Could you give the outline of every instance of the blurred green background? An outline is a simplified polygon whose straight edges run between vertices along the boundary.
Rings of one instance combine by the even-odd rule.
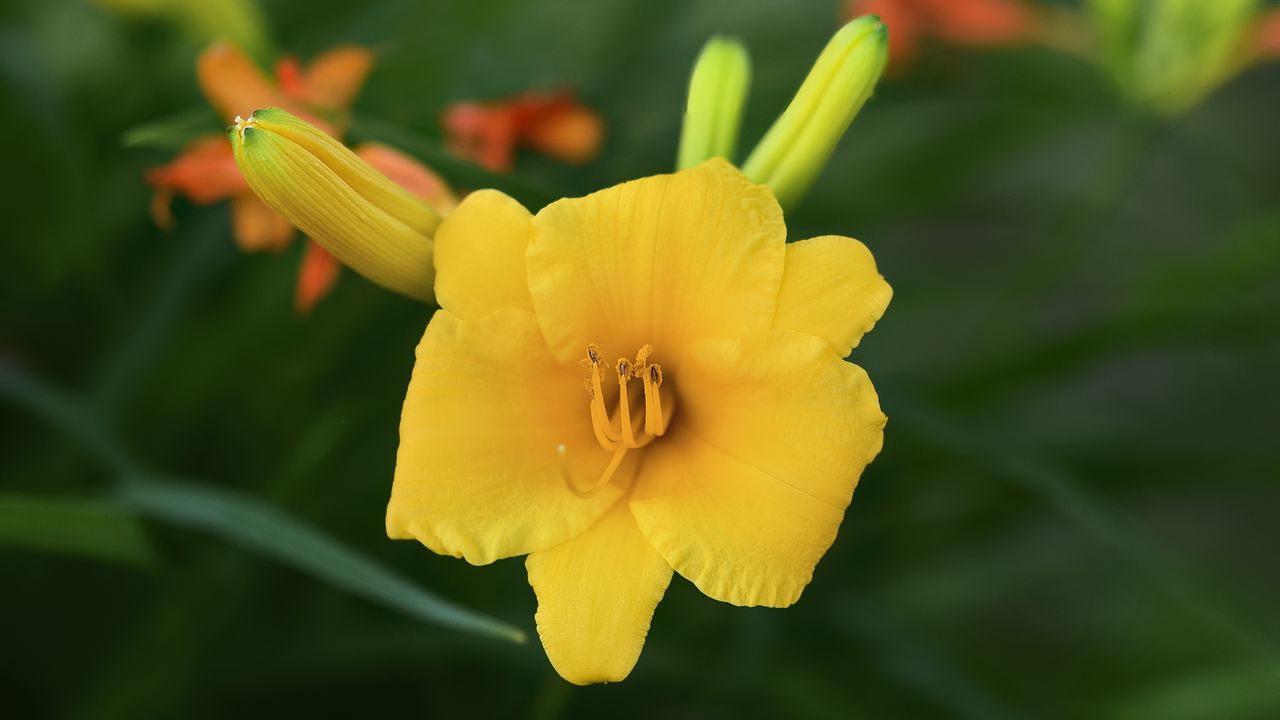
[[[280,256],[236,253],[226,207],[177,204],[178,230],[166,235],[149,221],[143,170],[169,160],[173,149],[124,146],[129,128],[203,108],[191,65],[202,41],[166,22],[127,19],[90,3],[6,3],[0,11],[0,87],[5,240],[0,247],[0,638],[0,700],[8,717],[209,717],[279,715],[606,717],[1280,718],[1280,281],[1280,63],[1247,71],[1183,116],[1164,120],[1126,104],[1096,67],[1077,57],[1035,48],[986,53],[936,49],[880,86],[807,201],[787,218],[791,237],[850,234],[869,244],[896,294],[887,315],[852,357],[870,371],[889,419],[884,452],[865,474],[838,538],[799,604],[790,610],[741,609],[710,601],[677,576],[659,608],[640,664],[624,684],[576,689],[554,675],[535,638],[523,645],[420,620],[411,608],[432,604],[416,587],[532,633],[535,601],[519,559],[479,569],[385,537],[383,515],[393,473],[399,412],[417,341],[433,310],[385,292],[349,272],[308,318],[291,309],[300,242]],[[375,47],[380,60],[356,107],[351,139],[383,139],[422,158],[464,188],[495,184],[534,206],[673,167],[688,68],[712,33],[739,35],[751,49],[756,75],[742,139],[747,147],[765,131],[840,21],[838,3],[599,0],[589,3],[266,0],[265,14],[275,47],[306,58],[343,41]],[[569,84],[606,117],[609,133],[600,159],[579,170],[523,154],[513,176],[492,178],[445,155],[437,117],[449,102]]]

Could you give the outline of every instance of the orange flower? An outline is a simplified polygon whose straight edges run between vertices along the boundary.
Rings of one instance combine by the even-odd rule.
[[[1032,9],[1016,0],[847,0],[845,7],[847,18],[869,14],[878,15],[889,28],[891,58],[900,64],[908,61],[918,54],[920,46],[925,40],[933,39],[957,46],[982,48],[1014,45],[1034,39],[1040,32],[1040,18]]]
[[[341,268],[340,262],[315,241],[309,239],[299,269],[295,294],[295,310],[301,315],[307,315],[317,302],[331,291],[339,276]]]
[[[1280,58],[1280,9],[1274,9],[1269,11],[1257,20],[1255,27],[1255,45],[1258,56],[1262,58]]]
[[[347,112],[374,64],[371,51],[347,45],[325,52],[304,67],[296,58],[286,57],[277,63],[274,82],[241,49],[221,42],[205,50],[197,60],[197,80],[208,102],[228,123],[261,107],[282,107],[337,138],[348,124]],[[242,252],[283,251],[293,239],[294,227],[252,193],[235,162],[232,148],[222,132],[195,139],[170,164],[148,170],[145,180],[155,189],[150,207],[153,218],[160,227],[170,229],[174,223],[170,204],[178,194],[199,205],[231,200],[233,238]],[[356,150],[365,160],[444,214],[456,204],[456,199],[441,178],[411,158],[383,145],[367,144]],[[309,243],[299,270],[295,302],[298,311],[305,314],[334,286],[342,266],[316,243]]]
[[[355,149],[355,153],[376,168],[394,182],[418,197],[439,214],[446,215],[454,209],[458,203],[458,199],[442,178],[412,158],[388,146],[377,143],[365,143]]]
[[[525,92],[506,100],[490,102],[461,102],[451,105],[445,112],[442,119],[450,151],[495,172],[510,171],[517,146],[524,146],[571,164],[583,164],[596,157],[603,138],[603,122],[598,113],[578,102],[570,91],[548,92]]]

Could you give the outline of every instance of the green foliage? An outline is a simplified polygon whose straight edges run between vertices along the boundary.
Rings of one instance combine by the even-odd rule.
[[[1135,114],[1093,64],[1037,48],[981,54],[935,48],[881,84],[788,224],[792,238],[848,233],[867,243],[896,293],[888,313],[852,356],[874,379],[889,419],[884,452],[864,475],[839,536],[798,605],[785,611],[726,607],[675,578],[633,676],[616,687],[568,688],[550,671],[537,643],[492,642],[504,617],[531,631],[534,600],[519,560],[477,568],[386,537],[382,522],[394,465],[400,405],[429,308],[377,289],[350,272],[308,318],[291,310],[300,243],[277,255],[240,256],[231,244],[227,208],[176,203],[177,229],[169,235],[151,226],[142,176],[189,133],[218,132],[220,121],[182,114],[201,105],[191,66],[199,45],[162,23],[135,22],[71,1],[6,6],[0,40],[0,127],[13,142],[0,169],[6,194],[6,241],[0,245],[0,521],[6,710],[19,715],[105,717],[421,714],[448,716],[1267,718],[1280,715],[1276,657],[1280,646],[1276,413],[1280,359],[1280,168],[1274,148],[1280,67],[1256,67],[1170,119]],[[836,2],[369,2],[278,0],[265,4],[276,52],[308,57],[340,41],[377,48],[378,64],[354,111],[353,140],[379,139],[420,157],[461,188],[497,186],[532,207],[672,167],[691,62],[712,34],[738,36],[752,52],[752,85],[741,137],[761,138],[838,25]],[[447,102],[569,85],[604,114],[609,128],[602,157],[579,169],[525,153],[512,176],[494,176],[447,155],[438,120]],[[482,632],[440,632],[451,617]]]
[[[215,487],[154,477],[145,472],[88,408],[9,366],[0,365],[0,397],[32,411],[119,475],[115,503],[0,495],[0,544],[95,557],[144,565],[152,562],[152,553],[134,513],[152,517],[167,523],[207,531],[235,545],[290,566],[347,592],[365,597],[425,621],[451,629],[524,643],[524,632],[505,623],[468,610],[433,595],[282,510],[242,494]]]
[[[176,151],[198,137],[208,133],[216,117],[209,108],[199,108],[142,124],[128,129],[123,135],[122,142],[126,147],[147,148],[170,151]]]
[[[1250,22],[1258,16],[1261,2],[1252,0],[1091,0],[1090,6],[1104,66],[1110,71],[1120,88],[1138,102],[1148,104],[1161,112],[1176,113],[1189,109],[1239,70],[1248,53],[1246,47],[1250,39]]]
[[[132,514],[111,503],[79,498],[49,498],[29,495],[1,494],[0,499],[0,545],[126,564],[145,566],[154,562],[154,552],[140,523]]]
[[[525,642],[524,633],[515,628],[444,601],[335,541],[316,529],[271,506],[237,494],[195,484],[148,479],[127,484],[121,489],[121,501],[139,512],[170,523],[207,531],[227,541],[283,563],[354,594],[365,596],[425,621],[457,630],[496,637],[516,642]]]

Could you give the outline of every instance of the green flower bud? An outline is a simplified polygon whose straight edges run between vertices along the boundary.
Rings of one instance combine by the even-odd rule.
[[[1100,59],[1122,92],[1135,101],[1166,114],[1182,112],[1192,107],[1242,69],[1249,60],[1248,33],[1251,22],[1259,15],[1260,0],[1091,0],[1089,6],[1098,42]]]
[[[794,206],[805,194],[830,157],[836,145],[858,112],[871,95],[887,63],[888,41],[886,27],[874,16],[865,16],[849,23],[836,33],[821,54],[789,105],[749,156],[741,169],[753,181],[769,185],[784,208]]]
[[[751,74],[750,59],[746,48],[737,40],[714,36],[703,48],[696,61],[691,75],[677,160],[678,169],[690,168],[713,157],[722,157],[732,162],[736,148],[743,110],[749,90]]]

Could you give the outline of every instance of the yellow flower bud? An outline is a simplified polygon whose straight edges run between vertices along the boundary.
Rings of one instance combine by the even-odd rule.
[[[254,112],[248,119],[238,118],[228,132],[238,165],[248,184],[259,197],[349,267],[374,282],[399,293],[424,301],[433,301],[433,235],[441,220],[438,214],[329,135],[283,110],[271,108]]]
[[[736,148],[743,110],[749,90],[751,71],[749,53],[741,43],[733,39],[713,37],[704,47],[698,57],[691,75],[677,160],[678,169],[687,169],[714,157],[721,157],[732,161]]]
[[[768,185],[784,208],[793,206],[803,197],[829,158],[835,146],[871,94],[887,63],[888,45],[886,28],[875,16],[865,16],[849,23],[836,33],[821,54],[789,105],[749,156],[742,169],[745,175],[753,181]]]

